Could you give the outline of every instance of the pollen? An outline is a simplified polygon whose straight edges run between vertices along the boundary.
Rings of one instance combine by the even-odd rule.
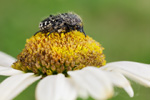
[[[92,66],[99,67],[105,65],[106,61],[105,62],[105,57],[103,53],[103,49],[104,49],[101,45],[90,37],[86,36],[82,33],[78,31],[70,31],[72,32],[64,33],[51,33],[50,35],[40,32],[34,36],[33,36],[29,39],[26,40],[25,48],[23,50],[17,57],[17,62],[13,63],[12,68],[24,71],[25,72],[33,72],[37,75],[41,75],[44,76],[62,73],[66,75],[68,71],[79,70],[87,66]]]

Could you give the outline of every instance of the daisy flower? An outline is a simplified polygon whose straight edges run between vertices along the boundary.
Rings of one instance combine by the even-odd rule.
[[[123,61],[114,62],[105,64],[106,63],[104,54],[103,53],[103,47],[97,42],[88,36],[85,37],[81,32],[76,31],[72,31],[64,34],[52,33],[48,38],[46,34],[38,33],[37,35],[33,36],[29,39],[27,39],[25,47],[22,52],[18,55],[17,60],[10,56],[0,51],[0,75],[11,76],[0,83],[0,100],[9,100],[15,97],[26,88],[35,81],[40,80],[36,88],[35,96],[37,100],[74,100],[80,97],[86,100],[90,96],[95,99],[107,99],[112,97],[114,93],[113,87],[116,86],[124,89],[128,93],[131,98],[134,94],[129,81],[125,78],[127,77],[145,86],[150,86],[150,67],[148,64],[144,64],[135,62]]]
[[[35,96],[36,100],[75,100],[79,97],[85,99],[87,99],[89,96],[97,100],[105,100],[111,98],[114,94],[114,86],[119,87],[124,89],[128,93],[130,97],[134,97],[134,93],[130,84],[126,77],[127,77],[145,86],[150,86],[150,65],[135,62],[125,61],[121,61],[109,63],[106,64],[105,57],[103,53],[103,47],[97,42],[90,37],[77,30],[73,30],[65,33],[62,32],[61,34],[56,32],[50,34],[49,32],[45,33],[40,32],[40,31],[30,38],[26,40],[25,48],[22,51],[17,57],[16,59],[0,51],[0,75],[10,76],[0,83],[0,100],[10,100],[17,96],[21,92],[35,81],[40,80],[36,87]]]

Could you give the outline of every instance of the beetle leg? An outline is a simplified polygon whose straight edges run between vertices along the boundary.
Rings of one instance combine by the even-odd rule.
[[[34,37],[37,33],[42,32],[40,30],[38,31],[34,34]]]
[[[48,35],[48,36],[53,32],[55,31],[53,30],[49,32]]]
[[[80,32],[84,33],[84,34],[86,38],[86,35],[83,29],[83,26],[80,30]]]

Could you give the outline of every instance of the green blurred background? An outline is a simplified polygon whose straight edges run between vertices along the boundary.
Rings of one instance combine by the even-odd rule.
[[[72,11],[78,14],[82,17],[84,24],[84,29],[87,35],[91,36],[94,39],[100,42],[105,49],[104,52],[105,53],[107,62],[117,61],[124,60],[140,62],[146,63],[150,63],[150,44],[149,46],[150,40],[150,0],[0,0],[0,51],[3,51],[15,57],[21,52],[24,47],[26,39],[31,37],[35,32],[39,30],[38,26],[39,22],[51,14],[55,14]],[[135,83],[131,82],[135,92],[135,97],[131,98],[121,89],[115,87],[116,92],[116,96],[109,100],[149,100],[150,96],[150,88],[146,88]],[[28,88],[20,95],[15,98],[15,100],[34,100],[34,93],[37,82]],[[1,81],[6,77],[1,77],[0,79]]]

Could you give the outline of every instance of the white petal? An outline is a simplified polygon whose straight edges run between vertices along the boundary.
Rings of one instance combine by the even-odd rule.
[[[122,74],[112,71],[110,72],[105,72],[108,74],[106,74],[114,85],[118,87],[122,88],[128,93],[131,98],[132,96],[133,98],[134,94],[133,90],[129,82]]]
[[[23,72],[19,70],[16,70],[10,67],[4,67],[0,66],[0,75],[9,76],[19,74],[23,74]]]
[[[10,67],[12,64],[13,63],[17,60],[16,59],[9,55],[5,53],[0,51],[0,66]]]
[[[150,86],[150,65],[146,64],[139,63],[126,61],[122,61],[118,62],[115,62],[106,64],[105,66],[100,69],[111,70],[113,70],[117,72],[119,72],[123,74],[133,80],[145,86]]]
[[[10,100],[12,99],[25,89],[27,87],[34,82],[39,79],[40,79],[40,75],[39,77],[36,77],[32,74],[34,73],[29,73],[25,74],[21,74],[12,76],[4,80],[0,85],[0,100]]]
[[[63,74],[57,74],[59,75],[55,75],[47,76],[39,82],[39,83],[36,89],[36,99],[39,100],[73,100],[77,98],[77,93],[75,89],[72,85],[69,79],[65,78]]]
[[[65,82],[66,80],[65,84],[66,82],[66,87],[67,88],[63,87],[64,90],[61,92],[65,92],[62,94],[62,99],[60,100],[75,100],[78,96],[77,95],[77,91],[73,85],[70,79],[71,78],[66,78]],[[61,98],[61,97],[60,96],[60,98]]]
[[[139,76],[124,70],[118,69],[116,71],[121,73],[128,77],[129,78],[137,82],[137,83],[141,83],[139,84],[143,85],[147,87],[150,87],[150,81]]]
[[[70,75],[74,82],[78,87],[82,87],[82,90],[84,90],[83,93],[84,91],[86,95],[86,92],[90,94],[89,95],[95,99],[105,99],[110,98],[113,94],[113,88],[111,83],[105,73],[97,68],[93,67],[85,67],[87,68],[83,68],[82,70],[75,71],[71,71],[67,73]],[[79,95],[82,97],[82,96],[80,93]]]

